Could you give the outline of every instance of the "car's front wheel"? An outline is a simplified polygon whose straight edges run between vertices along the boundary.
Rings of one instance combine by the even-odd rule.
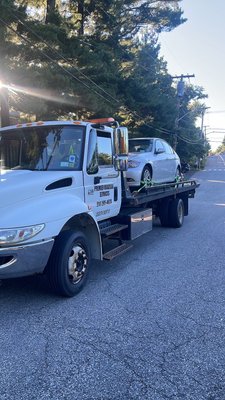
[[[150,186],[152,178],[152,172],[151,168],[147,165],[145,165],[145,167],[143,169],[141,177],[141,185],[146,184],[146,186]]]

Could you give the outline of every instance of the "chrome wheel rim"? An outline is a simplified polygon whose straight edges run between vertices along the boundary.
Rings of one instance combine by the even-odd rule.
[[[143,180],[146,181],[144,180],[148,181],[146,180],[151,180],[151,175],[149,170],[147,169],[145,169],[143,173]]]
[[[86,253],[84,249],[81,245],[77,244],[72,247],[68,261],[68,273],[71,283],[76,284],[81,281],[87,269],[88,263],[88,258]]]

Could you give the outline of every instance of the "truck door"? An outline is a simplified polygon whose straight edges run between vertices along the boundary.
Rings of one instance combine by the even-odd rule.
[[[89,135],[89,139],[87,149],[86,168],[84,164],[84,177],[85,197],[85,201],[89,209],[93,211],[97,220],[102,220],[117,215],[121,205],[121,183],[120,174],[115,170],[113,160],[112,130],[106,131],[91,129]]]

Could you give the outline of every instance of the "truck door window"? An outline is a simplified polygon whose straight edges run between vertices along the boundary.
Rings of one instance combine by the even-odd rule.
[[[113,163],[113,156],[112,143],[111,134],[108,132],[97,131],[97,136],[98,156],[98,162],[99,166],[106,167],[112,167]]]

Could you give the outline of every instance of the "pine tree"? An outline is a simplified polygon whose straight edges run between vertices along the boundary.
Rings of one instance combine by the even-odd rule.
[[[0,0],[1,12],[0,75],[3,82],[15,86],[15,91],[9,92],[11,109],[23,112],[24,116],[33,115],[38,119],[47,119],[65,117],[86,118],[111,115],[116,117],[123,123],[129,126],[134,135],[160,136],[172,142],[172,135],[167,134],[173,131],[177,108],[175,91],[164,60],[160,59],[157,35],[164,30],[169,31],[185,21],[179,6],[180,1],[159,0],[155,1],[111,0],[70,0],[63,2],[56,0]],[[195,118],[180,121],[180,135],[187,135],[193,142],[199,134],[194,125]],[[193,92],[187,92],[180,111],[187,112],[190,104],[197,97],[196,87]],[[180,140],[177,145],[181,153],[190,148],[190,144]],[[17,91],[19,85],[22,91]]]

